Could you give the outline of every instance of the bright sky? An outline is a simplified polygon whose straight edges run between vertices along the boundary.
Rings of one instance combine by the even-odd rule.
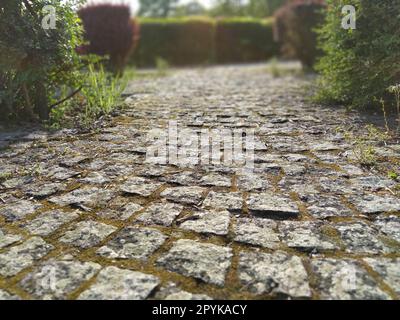
[[[131,4],[132,11],[135,12],[136,12],[139,6],[139,1],[137,0],[88,0],[88,3],[92,2],[97,3],[105,2],[124,3]],[[213,2],[213,0],[196,0],[204,6],[206,7],[210,7]],[[181,3],[186,3],[192,1],[190,0],[181,0]]]

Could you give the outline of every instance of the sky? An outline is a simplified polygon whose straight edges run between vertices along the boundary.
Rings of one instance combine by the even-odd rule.
[[[120,3],[129,3],[131,4],[132,12],[134,12],[135,13],[138,9],[139,5],[138,2],[140,1],[136,0],[88,0],[88,3],[92,2],[93,3],[109,2]],[[196,0],[204,6],[206,7],[210,7],[210,6],[213,2],[213,0]],[[186,3],[192,1],[190,0],[181,0],[181,3]]]

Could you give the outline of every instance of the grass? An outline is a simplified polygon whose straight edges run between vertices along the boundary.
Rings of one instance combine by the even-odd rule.
[[[290,65],[280,64],[278,59],[276,58],[272,58],[269,62],[267,68],[267,72],[271,73],[274,78],[278,78],[286,76],[300,76],[304,75],[304,71],[302,68],[295,65]]]
[[[345,139],[352,147],[353,155],[356,162],[363,166],[367,167],[371,167],[375,166],[378,162],[378,157],[376,153],[376,146],[382,144],[386,144],[386,141],[390,138],[389,134],[372,125],[366,125],[366,134],[362,134],[356,135],[349,131],[344,131],[344,135]]]
[[[170,67],[168,61],[160,57],[159,56],[156,60],[156,66],[157,72],[159,76],[166,76]]]
[[[49,127],[53,129],[57,129],[68,126],[75,125],[85,128],[90,128],[96,119],[113,111],[118,105],[120,101],[122,93],[126,86],[128,80],[132,75],[132,71],[121,77],[112,74],[105,71],[102,65],[97,66],[90,64],[87,69],[82,75],[84,78],[84,83],[80,92],[71,99],[60,105],[52,110]],[[62,91],[66,92],[70,88],[63,88]]]

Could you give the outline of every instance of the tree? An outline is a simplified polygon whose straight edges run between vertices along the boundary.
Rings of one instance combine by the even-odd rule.
[[[150,17],[166,17],[170,16],[175,9],[177,4],[178,4],[179,0],[139,0],[140,5],[139,16]]]

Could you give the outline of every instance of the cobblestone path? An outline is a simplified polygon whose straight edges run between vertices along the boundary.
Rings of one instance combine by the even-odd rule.
[[[117,114],[95,133],[80,134],[67,130],[51,134],[42,131],[0,134],[0,182],[0,299],[269,299],[273,298],[306,299],[398,299],[400,295],[400,204],[395,181],[362,168],[355,163],[351,146],[337,130],[338,126],[362,129],[364,123],[355,115],[349,115],[342,109],[323,109],[306,101],[301,91],[307,80],[290,76],[273,78],[264,65],[177,70],[166,77],[133,80],[126,93],[128,107]],[[147,132],[156,128],[165,129],[170,119],[177,121],[179,126],[200,130],[206,128],[255,128],[254,171],[245,173],[234,165],[197,165],[190,163],[186,167],[145,162],[145,152],[150,143]],[[399,144],[377,147],[381,163],[398,163],[400,156]]]

